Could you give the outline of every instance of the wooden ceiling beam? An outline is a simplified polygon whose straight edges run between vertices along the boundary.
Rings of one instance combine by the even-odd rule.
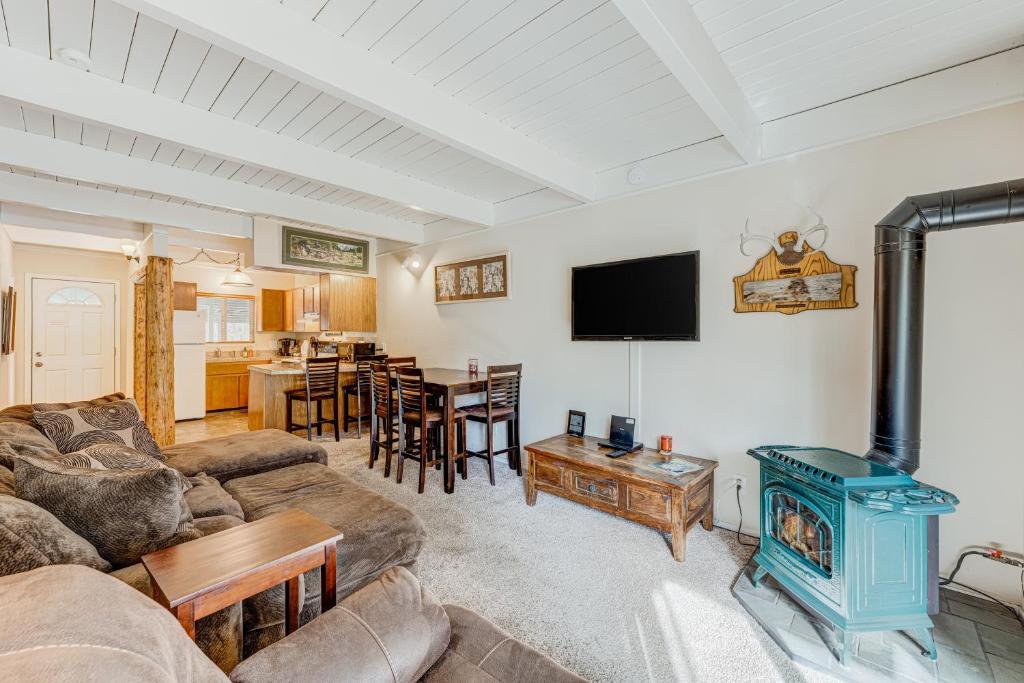
[[[630,23],[747,163],[755,163],[761,159],[761,123],[687,0],[614,0],[615,4]]]
[[[0,95],[24,104],[95,124],[143,134],[219,157],[379,197],[435,214],[482,225],[493,225],[493,204],[401,174],[316,147],[188,105],[171,100],[16,49],[0,47]],[[359,231],[368,232],[365,222]]]
[[[325,92],[479,158],[554,189],[582,202],[595,199],[596,180],[594,173],[506,125],[434,88],[431,84],[404,71],[273,0],[119,0],[117,2]]]

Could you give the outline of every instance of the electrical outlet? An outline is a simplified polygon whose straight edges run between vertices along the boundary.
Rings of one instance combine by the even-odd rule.
[[[738,475],[734,475],[731,480],[735,486],[736,486],[740,489],[745,489],[747,485],[747,480],[745,476]]]

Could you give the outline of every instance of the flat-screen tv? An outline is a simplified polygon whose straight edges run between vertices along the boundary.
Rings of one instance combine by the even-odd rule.
[[[576,267],[572,269],[572,340],[632,340],[698,341],[699,337],[699,251],[680,253]]]

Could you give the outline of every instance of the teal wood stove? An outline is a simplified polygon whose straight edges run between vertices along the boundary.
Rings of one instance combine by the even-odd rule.
[[[900,470],[846,452],[825,448],[802,448],[790,446],[764,446],[747,451],[760,462],[760,546],[756,556],[755,586],[769,573],[799,602],[834,625],[840,649],[839,660],[845,665],[853,634],[860,632],[904,630],[916,636],[934,661],[937,655],[928,614],[928,579],[929,517],[953,512],[959,500],[946,491],[919,483]]]

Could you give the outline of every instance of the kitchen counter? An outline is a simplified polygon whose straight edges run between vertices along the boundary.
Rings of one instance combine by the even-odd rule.
[[[249,364],[248,426],[250,430],[268,429],[272,428],[286,430],[286,399],[285,392],[291,389],[305,387],[305,371],[302,363],[276,363]],[[354,383],[356,378],[356,365],[349,363],[341,363],[339,367],[339,396],[344,385]],[[304,402],[296,401],[293,405],[293,423],[305,425],[306,406]],[[323,401],[323,415],[333,415],[333,401]],[[339,412],[339,424],[343,420]]]

